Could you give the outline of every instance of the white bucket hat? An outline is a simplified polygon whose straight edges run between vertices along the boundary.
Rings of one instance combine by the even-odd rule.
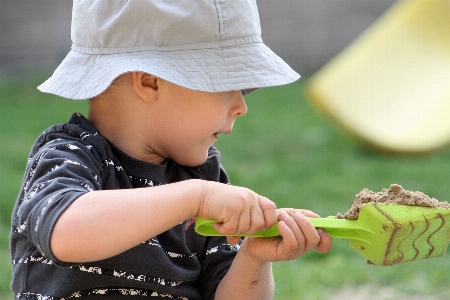
[[[246,94],[259,88],[286,84],[296,81],[300,76],[262,42],[260,25],[256,2],[251,0],[175,0],[171,1],[163,0],[74,0],[73,4],[71,36],[72,40],[71,51],[49,79],[37,88],[41,91],[72,99],[89,99],[98,95],[107,89],[114,79],[127,72],[139,71],[151,74],[186,88],[209,92],[217,92],[241,90]]]

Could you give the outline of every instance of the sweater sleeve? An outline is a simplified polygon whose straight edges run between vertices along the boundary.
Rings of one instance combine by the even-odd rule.
[[[101,163],[95,157],[90,147],[79,141],[59,139],[55,139],[43,145],[29,160],[21,192],[13,214],[13,224],[17,233],[25,234],[28,238],[41,253],[45,257],[56,263],[62,264],[53,256],[50,246],[50,238],[55,224],[60,216],[77,198],[86,193],[101,188]]]

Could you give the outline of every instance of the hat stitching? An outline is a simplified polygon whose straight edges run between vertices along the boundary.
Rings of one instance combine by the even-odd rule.
[[[135,65],[131,65],[127,66],[123,65],[114,69],[110,69],[105,75],[113,74],[117,71],[123,68],[129,70],[123,73],[137,71],[142,71],[148,73],[153,73],[145,70],[142,66]],[[229,79],[233,79],[246,78],[249,76],[229,76],[232,74],[244,73],[246,71],[233,71],[228,70],[225,72],[226,76],[221,77],[209,78],[212,80]],[[174,76],[172,69],[166,69],[159,67],[153,67],[154,73],[157,71],[169,75]],[[253,73],[252,76],[265,75],[270,74],[273,72],[261,72],[257,73]],[[201,70],[193,71],[187,70],[187,72],[191,74],[198,73],[202,73]],[[262,79],[253,79],[249,78],[246,82],[257,82]],[[219,74],[224,72],[222,71],[214,71],[212,70],[208,73],[215,73]],[[199,82],[206,78],[196,79],[198,78],[191,78],[191,80],[198,80]],[[186,77],[176,76],[179,80],[187,81],[183,80]],[[282,77],[282,76],[274,73],[274,78],[278,77]],[[155,75],[157,74],[152,74]],[[215,84],[210,84],[213,85]]]
[[[218,55],[220,52],[220,58],[223,64],[211,64],[218,60],[216,57],[207,58],[203,57],[180,57],[178,56],[172,57],[170,61],[166,60],[165,54],[159,53],[152,53],[153,57],[149,57],[134,55],[128,57],[124,57],[122,61],[127,61],[136,59],[140,59],[143,61],[153,61],[157,62],[160,60],[166,61],[166,65],[178,67],[180,66],[187,67],[198,67],[232,66],[236,66],[242,64],[241,62],[233,63],[233,58],[246,58],[245,63],[252,62],[260,62],[260,59],[256,57],[254,53],[247,53],[240,55],[232,55],[228,56],[224,55],[224,51],[217,51]],[[199,64],[187,64],[179,65],[180,61],[208,61],[208,66],[205,64],[197,65]],[[93,60],[97,61],[97,59],[103,57],[107,57],[104,55],[92,55]],[[270,58],[274,56],[268,55],[263,55]],[[226,60],[231,60],[226,64]],[[273,67],[275,64],[272,64]],[[208,53],[211,51],[207,51]],[[97,65],[97,63],[94,64]]]
[[[219,74],[224,71],[219,70],[215,71],[213,68],[211,71],[211,68],[218,67],[223,67],[227,69],[224,77],[217,77],[212,79],[229,78],[244,78],[247,76],[234,76],[230,77],[228,73],[232,74],[233,73],[237,74],[241,72],[245,72],[245,70],[241,70],[233,71],[235,70],[230,70],[230,66],[236,66],[241,64],[237,64],[219,65],[221,64],[205,66],[201,66],[198,68],[206,68],[210,70],[208,72],[213,74],[218,73]],[[123,69],[121,68],[132,70],[132,68],[137,68],[135,70],[148,69],[137,63],[129,65],[129,61],[123,61],[123,63],[118,63],[115,68],[110,68],[106,75],[108,75],[112,73],[116,73],[116,69]],[[173,64],[167,63],[166,65],[173,68],[168,71],[167,71],[162,68],[158,66],[152,66],[152,68],[161,72],[172,75],[171,70],[180,66],[179,64]],[[254,72],[253,75],[260,75],[269,74],[272,72],[267,72],[267,70],[261,69],[257,71],[259,72]],[[191,73],[198,73],[202,70],[186,70],[186,72]],[[182,67],[198,67],[198,65],[192,64],[186,64]],[[97,57],[93,57],[94,62],[94,66],[96,66]],[[150,58],[149,60],[156,60]],[[279,69],[280,68],[275,68],[274,70]],[[252,81],[259,81],[259,79]],[[222,61],[224,58],[222,55]],[[182,76],[178,78],[183,78]],[[195,79],[194,77],[190,79]],[[145,58],[142,60],[146,60]]]
[[[222,32],[224,24],[223,23],[223,19],[221,7],[217,1],[215,1],[215,6],[217,14],[219,27],[219,37],[220,45],[220,54],[222,61],[222,65],[226,67],[224,68],[227,69],[224,56],[223,41],[222,36],[223,38],[223,32]],[[229,77],[228,75],[229,71],[225,72],[226,79],[230,78]]]
[[[178,62],[183,61],[208,61],[208,67],[222,66],[226,67],[227,66],[236,66],[242,64],[241,62],[236,63],[230,62],[226,64],[225,62],[227,59],[240,58],[246,58],[246,62],[259,62],[260,59],[251,60],[247,60],[247,57],[251,59],[255,57],[254,53],[250,53],[241,55],[232,56],[226,56],[223,51],[217,51],[223,64],[211,64],[218,60],[215,58],[193,57],[185,57],[187,58],[179,57],[173,57],[172,60],[176,60],[177,64],[172,63],[167,61],[166,65],[173,66],[180,66]],[[143,61],[153,61],[164,60],[164,54],[159,59],[159,54],[152,53],[157,56],[153,57],[142,57],[136,56],[127,58],[127,57],[123,58],[123,61],[134,60],[134,58],[139,59]],[[186,67],[196,67],[200,65],[196,64],[183,64],[181,66]],[[104,57],[104,55],[93,55],[91,56],[95,61],[97,58]],[[206,66],[206,64],[202,64],[204,65],[199,66]]]
[[[87,47],[78,45],[73,43],[71,47],[71,50],[84,54],[93,55],[120,54],[120,53],[152,51],[167,52],[179,52],[203,50],[207,51],[216,49],[218,50],[224,48],[233,48],[237,46],[255,43],[263,43],[261,37],[257,36],[246,36],[246,37],[227,39],[221,39],[218,41],[187,43],[173,44],[169,46],[138,46],[116,47],[97,47],[91,46]]]

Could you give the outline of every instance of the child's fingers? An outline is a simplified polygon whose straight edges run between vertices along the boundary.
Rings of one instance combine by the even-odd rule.
[[[301,231],[302,239],[304,239],[305,243],[305,248],[304,248],[306,252],[311,250],[315,248],[318,244],[320,241],[320,237],[317,231],[317,230],[308,219],[306,216],[298,212],[296,212],[293,217],[293,218],[298,226],[300,227]],[[300,235],[296,235],[297,238],[300,238]]]
[[[249,199],[248,205],[244,206],[239,213],[233,214],[227,222],[223,222],[221,229],[225,231],[220,233],[236,234],[234,233],[251,234],[255,233],[258,231],[266,229],[275,224],[277,220],[276,207],[275,203],[264,197],[254,193],[254,200]]]
[[[265,224],[264,214],[263,213],[259,207],[259,205],[254,205],[250,211],[250,215],[247,221],[247,229],[244,233],[252,234],[264,228]]]
[[[250,202],[248,206],[243,208],[238,215],[237,213],[231,217],[230,221],[224,224],[223,229],[228,233],[233,233],[252,234],[258,231],[266,229],[276,223],[277,219],[276,211],[276,207],[274,203],[268,199],[259,195],[256,195],[258,201]]]
[[[288,216],[287,213],[283,213],[279,216],[279,220],[283,222],[290,230],[290,232],[283,233],[280,231],[283,237],[283,241],[287,247],[296,247],[301,251],[297,254],[300,255],[313,249],[316,248],[320,241],[320,237],[316,229],[307,218],[307,217],[302,214],[298,212],[294,213],[293,217]],[[294,242],[289,241],[292,237],[296,241]]]
[[[262,230],[267,229],[273,225],[277,222],[277,211],[276,204],[272,201],[265,197],[261,196],[260,195],[258,199],[259,203],[259,207],[261,210],[263,214],[264,223],[262,227]]]
[[[280,220],[278,224],[278,229],[282,237],[282,249],[281,253],[283,253],[282,256],[278,257],[277,260],[281,260],[292,259],[296,257],[299,253],[299,245],[296,239],[294,234],[290,228],[286,223],[286,222]]]
[[[204,217],[215,219],[219,222],[213,225],[218,232],[225,235],[244,234],[252,234],[270,227],[275,224],[277,220],[276,207],[275,203],[265,197],[259,195],[250,189],[222,184],[217,184],[209,183],[205,190],[200,209],[198,214]]]
[[[314,248],[319,252],[326,253],[330,251],[332,246],[332,239],[330,235],[324,230],[320,228],[313,228],[312,223],[310,227],[309,224],[304,227],[301,226],[302,221],[299,219],[297,219],[299,216],[295,217],[298,222],[302,229],[303,235],[310,237],[306,240],[312,243],[306,246],[306,252]],[[316,218],[321,216],[309,210],[289,209],[285,209],[286,213],[287,213],[293,217],[298,213],[304,216],[305,218],[299,217],[304,220],[309,217]],[[310,245],[314,245],[317,241],[317,245],[313,247]],[[310,229],[304,229],[308,227]],[[316,240],[318,236],[318,241]],[[310,223],[309,221],[306,223]]]
[[[304,209],[286,208],[279,208],[281,209],[277,209],[279,215],[282,212],[286,212],[289,216],[293,217],[296,212],[298,212],[308,217],[316,217],[314,218],[320,217],[319,215],[309,210]]]
[[[229,234],[234,234],[238,233],[241,229],[239,227],[239,221],[241,214],[232,214],[229,218],[224,220],[220,223],[213,223],[214,228],[215,228],[218,233],[226,235]]]
[[[316,248],[317,251],[321,253],[326,253],[330,251],[332,247],[332,239],[330,235],[323,229],[322,228],[318,228],[317,231],[320,237],[320,241]]]
[[[283,241],[287,247],[290,247],[289,243],[290,244],[291,244],[290,240],[293,240],[292,245],[295,249],[293,250],[299,250],[303,251],[304,249],[303,250],[305,243],[305,238],[302,232],[302,231],[295,220],[290,216],[285,213],[281,213],[278,219],[286,224],[290,231],[286,234],[284,236],[282,232],[281,232],[283,239]],[[291,253],[289,250],[288,248],[289,253]]]
[[[272,226],[276,221],[276,209],[274,203],[268,199],[255,193],[253,193],[248,199],[247,205],[244,206],[240,212],[236,221],[237,223],[237,229],[236,233],[240,233],[251,234],[255,233],[260,230],[266,228],[266,223],[273,221]],[[270,207],[275,207],[272,210],[274,216],[272,216],[272,220],[266,220],[266,214],[270,217]],[[267,212],[265,213],[264,209],[261,206],[265,208]]]
[[[319,215],[309,210],[296,210],[298,211],[302,214],[307,217],[317,218],[321,217]]]

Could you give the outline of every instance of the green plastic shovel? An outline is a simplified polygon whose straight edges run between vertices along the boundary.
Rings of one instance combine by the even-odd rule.
[[[367,204],[362,208],[357,220],[338,219],[334,217],[322,218],[308,218],[316,228],[323,228],[334,238],[350,239],[350,246],[367,258],[369,263],[385,266],[415,260],[441,256],[445,254],[450,237],[450,209],[386,204]],[[207,236],[220,236],[212,225],[215,221],[197,216],[195,229],[199,234]],[[266,237],[280,236],[276,224],[269,229],[250,235],[235,234],[235,236]]]

